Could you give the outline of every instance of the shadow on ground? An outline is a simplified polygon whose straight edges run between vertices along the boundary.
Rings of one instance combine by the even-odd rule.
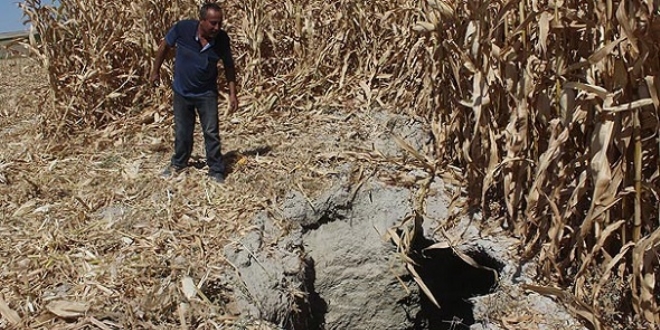
[[[473,267],[455,254],[451,248],[422,250],[432,244],[432,241],[425,241],[421,249],[422,253],[413,258],[418,264],[415,268],[424,283],[430,290],[440,306],[440,310],[424,293],[420,295],[421,312],[417,315],[415,329],[431,329],[435,330],[456,329],[469,329],[475,322],[473,311],[473,305],[468,299],[493,293],[497,286],[497,274],[491,270]],[[499,273],[503,269],[503,264],[482,251],[478,250],[468,254],[479,264],[492,269]]]
[[[251,149],[241,152],[238,150],[233,150],[228,152],[223,155],[223,159],[225,163],[225,176],[228,176],[235,171],[238,166],[244,158],[257,156],[258,155],[262,156],[268,154],[272,151],[272,147],[268,146],[262,146],[255,148]],[[188,165],[195,168],[199,170],[203,169],[207,164],[207,163],[203,156],[193,155]]]

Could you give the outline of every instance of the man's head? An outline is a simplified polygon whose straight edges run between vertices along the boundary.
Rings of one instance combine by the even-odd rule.
[[[219,5],[215,3],[207,3],[201,6],[199,13],[200,21],[200,31],[203,36],[211,38],[215,37],[221,28],[223,16],[222,11]]]

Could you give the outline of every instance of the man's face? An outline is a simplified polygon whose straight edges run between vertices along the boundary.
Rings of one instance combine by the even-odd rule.
[[[207,11],[206,19],[201,20],[200,22],[202,33],[205,37],[215,37],[219,31],[221,27],[222,21],[222,16],[221,12],[211,9]]]

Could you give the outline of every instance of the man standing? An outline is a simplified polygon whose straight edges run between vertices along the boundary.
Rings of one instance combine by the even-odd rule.
[[[157,52],[150,79],[152,84],[157,84],[160,80],[160,69],[167,54],[171,49],[176,48],[173,87],[173,106],[175,130],[175,149],[169,165],[162,173],[162,177],[168,177],[182,170],[186,167],[192,151],[195,120],[195,110],[199,116],[205,142],[207,164],[209,168],[208,175],[217,182],[223,183],[225,168],[222,157],[218,123],[218,88],[217,83],[218,61],[222,60],[229,89],[230,108],[233,112],[238,106],[234,65],[231,52],[229,35],[221,28],[223,16],[221,8],[216,3],[206,3],[199,10],[199,20],[183,20],[176,23],[161,42]]]

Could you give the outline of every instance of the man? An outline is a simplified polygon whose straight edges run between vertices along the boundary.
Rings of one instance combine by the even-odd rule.
[[[160,81],[160,69],[167,54],[171,49],[176,48],[173,88],[174,93],[173,104],[175,131],[175,148],[170,164],[162,173],[162,177],[169,177],[174,173],[180,172],[186,167],[192,151],[195,120],[195,109],[199,116],[204,135],[207,164],[209,168],[208,175],[218,183],[223,183],[225,168],[222,158],[218,124],[218,88],[217,84],[218,62],[222,60],[229,89],[230,110],[235,111],[238,106],[234,65],[230,48],[230,39],[226,32],[220,28],[223,16],[220,6],[214,3],[207,3],[199,9],[199,20],[183,20],[176,23],[168,32],[158,49],[150,79],[151,83],[155,85]]]

